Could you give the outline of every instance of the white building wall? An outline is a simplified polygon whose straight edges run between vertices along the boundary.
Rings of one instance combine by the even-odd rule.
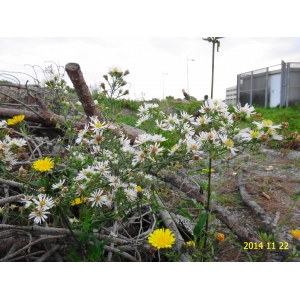
[[[231,86],[233,87],[226,88],[226,101],[228,105],[236,105],[237,99],[237,86]]]

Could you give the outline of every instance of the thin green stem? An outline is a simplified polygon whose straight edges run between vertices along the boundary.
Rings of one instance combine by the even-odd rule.
[[[212,163],[212,159],[210,156],[209,160],[209,164],[208,181],[207,199],[206,210],[208,214],[209,212],[210,206],[211,188],[211,171]],[[204,249],[206,249],[207,237],[208,233],[208,229],[209,217],[207,217],[205,228],[205,236],[204,245]]]

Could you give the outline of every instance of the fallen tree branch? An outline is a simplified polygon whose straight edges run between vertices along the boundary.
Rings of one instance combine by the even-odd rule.
[[[12,203],[17,201],[23,197],[24,195],[25,194],[20,194],[18,195],[9,197],[0,199],[0,205],[6,204],[7,203]]]
[[[275,242],[278,250],[279,248],[280,250],[280,243],[285,242],[284,234],[281,233],[277,226],[278,218],[278,214],[276,214],[274,220],[267,214],[261,206],[251,199],[251,197],[247,192],[245,187],[245,183],[243,180],[243,173],[245,173],[245,171],[243,171],[239,174],[238,179],[238,183],[240,192],[242,199],[242,201],[250,207],[256,215],[262,219],[262,222],[266,224],[266,228],[269,234],[275,235],[276,239]],[[293,248],[292,250],[289,246],[288,249],[283,251],[280,251],[280,254],[287,260],[292,254]],[[298,259],[291,259],[291,261],[300,261],[299,257]]]
[[[183,244],[184,246],[185,242],[180,233],[173,219],[167,210],[162,210],[162,209],[158,211],[159,213],[159,215],[163,222],[165,226],[171,230],[174,234],[176,239],[175,242],[175,251],[180,254]],[[181,262],[190,262],[190,258],[188,254],[182,253],[182,255],[180,257]],[[160,199],[158,198],[157,197],[157,201],[159,205],[159,206],[164,207],[164,206]]]
[[[138,260],[136,258],[129,254],[118,249],[105,245],[103,248],[105,249],[103,250],[107,250],[107,251],[116,253],[133,262],[138,262]]]
[[[50,250],[43,254],[40,258],[35,261],[36,262],[42,262],[46,260],[47,259],[60,248],[60,245],[54,245]]]
[[[11,254],[4,257],[5,258],[0,259],[0,262],[8,261],[10,259],[16,256],[22,252],[22,251],[26,250],[36,244],[40,243],[42,241],[46,240],[57,239],[65,237],[65,235],[59,235],[55,236],[51,236],[43,237],[32,242],[28,244],[21,249]]]
[[[0,95],[1,94],[5,96],[10,98],[19,103],[35,114],[40,118],[43,120],[45,119],[41,116],[29,106],[21,101],[9,95],[7,95],[7,94],[0,91]]]
[[[5,184],[10,186],[19,187],[23,187],[23,184],[18,182],[7,180],[0,178],[0,183]]]
[[[276,233],[278,229],[272,218],[265,212],[261,206],[251,199],[251,197],[247,192],[245,186],[246,183],[243,180],[243,175],[244,171],[243,171],[237,176],[240,194],[243,202],[253,210],[255,214],[261,218],[266,225],[266,226],[271,234],[275,234]]]
[[[258,242],[260,241],[256,233],[252,230],[244,227],[236,217],[225,208],[216,203],[212,201],[211,204],[211,212],[215,214],[217,218],[225,224],[237,237],[243,241],[247,241]],[[198,202],[204,204],[204,199],[198,187],[191,184],[185,180],[180,176],[167,174],[167,171],[160,171],[160,179],[171,184],[179,189],[183,192],[190,197],[194,199]]]

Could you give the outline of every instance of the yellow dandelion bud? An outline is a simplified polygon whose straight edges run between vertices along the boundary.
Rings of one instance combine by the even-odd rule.
[[[224,234],[222,233],[218,233],[217,235],[217,239],[219,242],[223,242],[225,238]]]
[[[294,239],[300,239],[300,230],[293,230],[289,232],[292,234],[292,235]]]
[[[195,247],[196,245],[194,241],[188,241],[187,243],[186,241],[186,245],[190,247]]]

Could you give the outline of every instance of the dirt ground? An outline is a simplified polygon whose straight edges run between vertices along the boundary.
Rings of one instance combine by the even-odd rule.
[[[255,201],[275,223],[279,231],[280,241],[278,241],[289,245],[290,251],[294,245],[300,254],[299,242],[292,238],[290,230],[296,229],[300,230],[300,151],[284,149],[280,150],[275,150],[265,147],[263,147],[254,152],[247,151],[231,160],[225,160],[217,162],[212,166],[216,170],[212,175],[213,192],[216,192],[213,200],[227,207],[228,211],[237,216],[237,217],[245,227],[251,228],[254,232],[258,233],[267,231],[263,219],[258,215],[242,201],[239,189],[238,175],[243,171],[243,179],[247,193],[250,195],[251,200]],[[249,258],[245,252],[231,244],[223,253],[221,252],[218,258],[219,261],[249,261]],[[257,251],[252,251],[252,257],[258,261],[284,261],[287,257],[286,253],[279,251]],[[229,231],[223,228],[224,235],[229,234]]]

